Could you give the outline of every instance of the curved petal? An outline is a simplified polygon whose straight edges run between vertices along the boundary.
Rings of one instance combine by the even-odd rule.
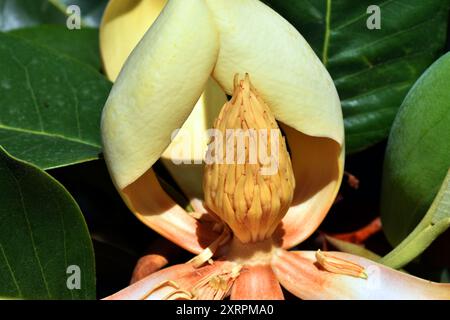
[[[342,112],[337,91],[329,74],[308,44],[295,28],[271,9],[259,1],[253,0],[232,1],[222,0],[206,0],[211,9],[220,34],[220,51],[213,75],[226,92],[230,93],[233,87],[232,79],[235,73],[250,73],[253,83],[263,98],[271,108],[276,118],[285,124],[285,130],[290,148],[296,183],[296,187],[293,204],[283,220],[277,236],[282,236],[282,246],[286,248],[292,247],[307,238],[321,223],[333,202],[339,188],[343,174],[344,154],[344,136]]]
[[[310,136],[327,137],[342,145],[344,140],[343,122],[340,101],[334,84],[328,72],[306,41],[295,28],[273,10],[258,0],[242,0],[238,1],[220,0],[205,0],[213,14],[220,35],[220,51],[213,75],[229,95],[233,89],[233,76],[237,73],[243,74],[249,73],[255,86],[265,101],[271,108],[277,119],[297,130]]]
[[[153,165],[170,143],[172,132],[184,123],[201,94],[216,61],[219,46],[217,33],[208,9],[203,0],[193,0],[188,2],[183,0],[171,0],[156,21],[145,35],[129,57],[114,85],[103,111],[102,120],[102,134],[106,161],[113,179],[118,188],[122,189],[134,182]]]
[[[394,299],[398,300],[409,299],[450,299],[450,285],[430,282],[389,268],[366,259],[345,253],[333,252],[331,255],[358,265],[364,268],[367,275],[367,279],[334,273],[324,270],[315,258],[315,252],[289,252],[282,250],[278,250],[272,261],[272,267],[282,285],[293,294],[303,299]]]
[[[115,81],[127,58],[159,15],[168,0],[110,0],[104,14],[100,28],[100,49],[105,71],[110,80]],[[165,208],[170,208],[172,216],[177,211],[177,219],[165,219],[170,213],[163,214],[161,207],[155,208],[154,204],[162,201],[156,197],[162,192],[158,181],[152,177],[151,179],[142,179],[148,182],[141,185],[148,191],[146,199],[149,203],[146,207],[145,213],[135,212],[141,220],[145,220],[148,225],[154,226],[172,241],[179,243],[185,248],[195,253],[199,253],[203,248],[196,242],[196,222],[189,217],[184,215],[181,209],[164,194]],[[204,146],[199,142],[205,129],[209,128],[226,100],[226,95],[211,78],[206,85],[205,91],[200,98],[186,121],[181,128],[189,133],[188,138],[192,140],[190,145],[200,146],[194,149],[189,158],[180,160],[186,161],[202,159],[206,149],[206,140]],[[202,194],[202,186],[203,166],[198,164],[186,165],[175,165],[172,161],[173,151],[182,140],[182,136],[177,136],[162,155],[162,161],[188,198],[199,198]],[[133,198],[129,200],[132,207],[143,207],[141,198],[141,204],[133,204]],[[146,219],[141,216],[149,216],[154,208],[152,219]],[[192,232],[177,232],[180,228],[184,230],[190,229]],[[181,234],[182,241],[175,239]],[[166,223],[170,224],[161,230]],[[169,232],[165,229],[173,230],[175,232]]]
[[[206,130],[212,128],[214,121],[219,114],[220,110],[227,100],[226,95],[214,80],[210,78],[207,83],[204,92],[186,121],[181,128],[177,136],[174,138],[169,146],[162,155],[162,161],[163,163],[184,193],[189,199],[203,199],[203,189],[202,185],[204,165],[203,160],[207,150],[208,138],[206,135]]]
[[[177,135],[162,155],[162,161],[186,196],[190,199],[203,197],[202,183],[203,173],[203,165],[197,163],[202,161],[206,151],[207,142],[204,136],[205,131],[211,127],[221,108],[226,101],[226,95],[214,80],[210,79],[207,83],[204,92],[186,121],[180,129],[186,135]],[[115,81],[127,58],[159,15],[167,2],[167,0],[111,0],[105,10],[100,28],[100,50],[105,72],[110,80]],[[182,165],[173,163],[173,154],[179,150],[181,145],[187,145],[190,151],[188,155],[181,154],[175,159],[183,161]]]
[[[145,33],[154,22],[159,15],[166,4],[168,0],[110,0],[104,12],[99,30],[100,52],[102,58],[104,71],[107,76],[111,81],[115,81],[122,67],[129,55],[141,39]]]
[[[281,238],[280,245],[284,248],[291,248],[308,238],[317,228],[323,220],[331,207],[338,192],[343,177],[344,167],[345,150],[334,141],[330,139],[313,137],[305,135],[287,126],[281,126],[286,135],[290,150],[295,179],[296,179],[296,187],[292,204],[282,221],[275,236]]]
[[[145,224],[179,246],[193,253],[199,254],[220,235],[212,231],[213,229],[212,225],[208,223],[202,223],[189,215],[169,197],[161,187],[158,182],[154,172],[150,169],[134,183],[124,189],[121,194],[123,199],[135,215]]]
[[[231,293],[231,300],[284,300],[283,292],[277,279],[270,266],[271,265],[250,265],[244,267],[234,284]]]
[[[140,300],[146,297],[149,291],[156,286],[164,282],[164,281],[173,280],[186,275],[195,271],[192,265],[188,264],[182,264],[169,267],[157,272],[152,274],[145,278],[108,297],[104,298],[104,300]]]

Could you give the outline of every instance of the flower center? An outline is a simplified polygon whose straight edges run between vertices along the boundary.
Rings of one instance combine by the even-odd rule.
[[[286,213],[292,201],[295,183],[290,157],[287,150],[285,140],[271,111],[252,85],[248,73],[242,81],[235,75],[234,92],[231,100],[224,105],[214,125],[213,137],[208,147],[203,185],[205,194],[205,205],[229,226],[235,236],[243,243],[262,241],[271,236]]]

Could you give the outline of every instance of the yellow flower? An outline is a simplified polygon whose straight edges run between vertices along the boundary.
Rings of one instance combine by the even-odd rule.
[[[111,0],[107,8],[100,31],[101,51],[106,73],[115,83],[103,111],[102,126],[105,159],[116,187],[131,211],[144,223],[171,241],[197,255],[194,259],[183,265],[173,266],[155,273],[110,297],[114,299],[218,299],[231,295],[231,299],[283,299],[280,284],[300,298],[404,298],[411,297],[450,298],[448,286],[429,283],[361,258],[341,253],[287,252],[315,231],[331,207],[342,180],[344,161],[344,132],[340,101],[331,77],[308,44],[293,26],[259,0],[169,0],[145,0],[137,1]],[[204,179],[202,173],[204,165],[197,163],[210,151],[202,133],[213,126],[224,134],[229,129],[278,130],[276,118],[284,134],[286,142],[279,131],[267,141],[280,140],[276,147],[257,138],[257,151],[277,153],[276,174],[261,174],[262,162],[252,163],[249,148],[243,154],[243,163],[207,163]],[[163,191],[151,167],[160,157],[188,197],[195,212],[186,212]],[[192,151],[173,159],[181,144]],[[190,134],[188,139],[179,133],[171,143],[174,130],[179,129]],[[233,97],[226,103],[225,93]],[[397,291],[388,290],[391,286],[397,286]],[[234,75],[247,75],[243,80]]]

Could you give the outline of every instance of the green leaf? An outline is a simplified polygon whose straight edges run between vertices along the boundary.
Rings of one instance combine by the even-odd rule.
[[[346,148],[348,153],[356,152],[372,145],[386,138],[398,108],[410,88],[422,73],[442,52],[445,47],[449,0],[386,0],[382,1],[364,0],[341,0],[337,1],[325,0],[316,1],[306,0],[263,0],[293,24],[312,46],[333,77],[341,99],[345,121],[346,137]],[[371,5],[378,5],[381,10],[381,30],[368,30],[366,23],[368,18],[367,9]]]
[[[394,268],[401,268],[410,262],[418,256],[440,235],[450,227],[450,170],[449,170],[438,194],[432,204],[426,215],[410,235],[405,239],[393,250],[379,261],[381,263]]]
[[[108,1],[106,0],[0,0],[0,31],[4,31],[43,24],[61,24],[66,25],[68,15],[67,10],[68,6],[73,5],[78,5],[81,12],[81,20],[82,26],[88,26],[95,27],[99,25],[105,7]]]
[[[79,30],[70,30],[63,26],[51,25],[44,25],[40,26],[13,30],[10,34],[26,39],[35,43],[46,47],[90,65],[100,71],[101,65],[99,52],[98,33],[98,29],[87,28],[83,28]]]
[[[34,166],[10,156],[0,146],[0,297],[15,299],[95,299],[95,270],[93,249],[87,227],[77,204],[63,186],[46,173]],[[68,267],[75,265],[80,268],[80,289],[69,290],[67,286],[68,277],[73,273],[67,273]]]
[[[381,257],[375,253],[371,251],[360,245],[359,245],[341,240],[330,236],[325,236],[326,240],[332,245],[339,250],[343,252],[352,254],[363,257],[369,259],[373,261],[378,261]]]
[[[436,195],[450,166],[450,52],[432,65],[417,82],[411,90],[402,105],[393,125],[389,140],[385,158],[382,187],[381,208],[383,227],[388,240],[394,245],[398,244],[414,229],[424,216]]]
[[[92,68],[68,57],[16,37],[0,33],[0,144],[13,155],[45,169],[58,167],[96,159],[101,150],[101,143],[99,129],[101,111],[111,86],[107,80]]]
[[[431,66],[417,82],[406,97],[393,125],[385,157],[382,188],[381,205],[381,213],[384,230],[389,241],[394,245],[400,243],[417,225],[426,213],[437,193],[450,165],[450,52]]]

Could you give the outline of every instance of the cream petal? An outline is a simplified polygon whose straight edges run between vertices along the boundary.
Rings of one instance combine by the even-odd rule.
[[[249,73],[255,86],[274,113],[275,117],[282,122],[303,133],[313,136],[331,138],[342,146],[344,139],[343,121],[340,101],[334,84],[329,74],[319,59],[306,41],[295,28],[273,10],[258,0],[242,0],[238,1],[220,0],[205,0],[212,12],[220,35],[220,51],[213,75],[227,93],[231,94],[233,87],[233,76],[237,73],[243,74]]]
[[[110,0],[104,14],[100,28],[100,49],[105,72],[110,80],[115,81],[123,65],[130,54],[159,15],[167,2],[167,0]],[[144,179],[148,182],[139,184],[148,191],[145,200],[149,202],[144,213],[140,212],[134,213],[148,225],[154,226],[172,241],[179,243],[176,236],[181,235],[183,239],[180,244],[185,248],[195,253],[199,253],[203,249],[196,240],[197,223],[183,212],[173,201],[164,194],[163,197],[169,212],[161,211],[161,207],[155,208],[154,204],[162,201],[156,197],[162,192],[157,179]],[[190,145],[195,145],[196,147],[188,158],[182,160],[186,162],[190,160],[201,160],[206,150],[206,140],[203,145],[199,142],[205,130],[211,126],[221,107],[227,101],[224,93],[214,80],[209,79],[204,92],[198,101],[188,119],[182,126],[182,130],[189,132]],[[162,155],[162,161],[185,194],[190,199],[200,198],[203,194],[202,186],[203,165],[175,165],[172,161],[172,152],[183,137],[177,136]],[[132,204],[134,197],[127,197],[132,208],[143,207],[141,198],[141,204]],[[168,215],[173,215],[176,211],[178,219],[166,219]],[[191,228],[190,232],[177,232],[180,228],[184,230]],[[156,210],[153,215],[148,214],[150,208]],[[206,212],[204,209],[197,212]],[[149,216],[153,218],[143,218]]]
[[[277,279],[270,266],[271,265],[250,265],[244,267],[241,271],[233,286],[231,293],[231,300],[284,300],[283,292]]]
[[[364,299],[368,300],[383,299],[403,300],[410,299],[450,299],[450,285],[430,282],[389,268],[364,258],[340,252],[331,252],[333,256],[359,265],[365,268],[368,278],[366,279],[325,271],[316,260],[316,252],[289,252],[279,249],[275,255],[272,262],[273,269],[278,279],[285,288],[295,295],[303,299]]]
[[[112,177],[118,188],[122,189],[131,184],[149,169],[161,155],[170,143],[172,132],[185,122],[201,94],[215,63],[219,47],[218,35],[208,9],[203,0],[171,0],[161,14],[129,57],[114,85],[104,109],[102,117],[102,133],[105,157]]]
[[[166,4],[168,0],[110,0],[104,12],[99,31],[100,51],[103,63],[103,67],[106,75],[111,81],[115,81],[121,69],[129,55],[159,15]]]
[[[339,188],[343,174],[344,156],[344,134],[342,113],[339,98],[333,82],[327,71],[308,44],[295,28],[271,9],[259,1],[253,0],[230,1],[222,0],[206,0],[212,12],[220,34],[220,51],[213,75],[227,93],[231,93],[233,86],[232,78],[235,73],[250,73],[254,85],[273,111],[276,119],[283,122],[291,152],[296,183],[296,187],[293,204],[284,219],[278,235],[282,235],[282,246],[286,248],[292,247],[307,238],[318,226],[324,218],[332,204]]]
[[[342,179],[344,168],[345,150],[333,140],[326,138],[322,138],[312,137],[301,133],[287,126],[281,126],[286,135],[290,150],[296,185],[293,201],[290,208],[283,219],[277,231],[275,236],[281,239],[281,246],[284,248],[291,248],[308,238],[317,228],[323,220],[331,207],[338,192]]]
[[[164,191],[159,184],[153,171],[150,169],[136,181],[124,189],[121,193],[122,197],[127,205],[136,216],[142,222],[169,240],[181,247],[195,254],[199,254],[213,242],[220,235],[213,231],[213,223],[201,222],[188,215],[185,210],[176,204]]]
[[[227,100],[225,93],[211,77],[207,83],[204,92],[178,134],[162,155],[162,161],[164,165],[168,170],[186,196],[190,199],[203,199],[203,189],[202,185],[204,165],[203,160],[206,153],[209,140],[206,134],[207,130],[213,127],[213,123],[219,114],[220,110]]]
[[[187,120],[180,129],[187,134],[183,137],[178,135],[165,151],[162,156],[163,163],[187,197],[199,199],[203,197],[202,183],[203,171],[203,164],[195,164],[202,160],[206,151],[207,142],[204,137],[205,131],[211,127],[222,106],[226,101],[226,95],[214,80],[210,79],[207,83],[204,91]],[[115,81],[122,67],[129,55],[161,12],[168,0],[111,0],[105,10],[100,28],[100,50],[105,72],[110,80]],[[175,159],[185,162],[181,165],[175,165],[172,160],[172,153],[176,152],[178,146],[182,143],[189,146],[191,152],[188,157]]]

